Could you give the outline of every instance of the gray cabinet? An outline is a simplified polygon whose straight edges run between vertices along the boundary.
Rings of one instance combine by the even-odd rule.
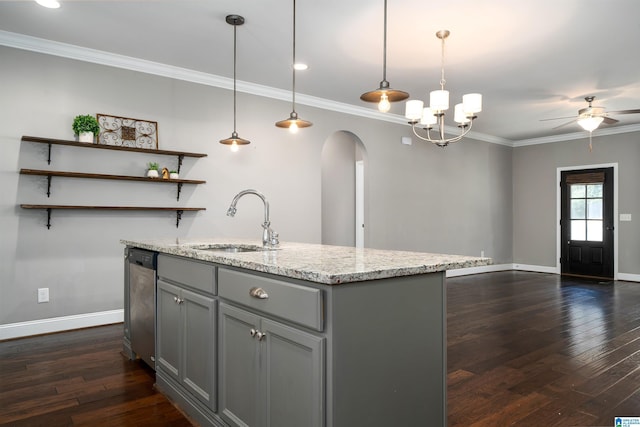
[[[210,427],[327,427],[446,426],[446,291],[442,272],[331,286],[161,253],[158,258],[156,363],[158,388],[175,402],[200,425]]]
[[[212,411],[216,411],[216,354],[215,350],[216,334],[216,301],[211,297],[199,294],[159,278],[157,285],[157,327],[156,350],[156,366],[158,375],[169,378],[184,391],[195,398]]]
[[[319,427],[324,426],[324,370],[325,338],[269,319],[247,310],[221,302],[220,307],[220,416],[232,426],[270,427]]]

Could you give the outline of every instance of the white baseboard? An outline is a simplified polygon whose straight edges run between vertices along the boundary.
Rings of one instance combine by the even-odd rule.
[[[123,322],[124,316],[124,309],[67,316],[0,325],[0,341],[10,339],[43,334],[103,325]]]
[[[513,270],[522,271],[527,271],[545,273],[558,274],[558,270],[554,267],[519,264],[509,264],[500,264],[459,269],[448,270],[446,273],[446,277],[452,277],[492,272]]]
[[[638,274],[618,273],[618,277],[617,278],[618,280],[629,281],[640,282],[640,274],[639,274]]]
[[[541,266],[537,265],[519,264],[513,263],[515,264],[502,264],[460,269],[448,270],[446,273],[446,277],[452,277],[492,272],[513,270],[520,271],[527,271],[552,274],[560,274],[557,267]],[[640,282],[640,274],[618,273],[616,280]]]
[[[541,266],[536,265],[518,264],[512,264],[513,270],[522,271],[527,271],[544,273],[555,274],[559,274],[557,267]]]
[[[491,272],[504,271],[513,269],[513,264],[497,264],[495,265],[491,265],[478,267],[474,267],[458,269],[446,270],[446,277],[453,277]]]

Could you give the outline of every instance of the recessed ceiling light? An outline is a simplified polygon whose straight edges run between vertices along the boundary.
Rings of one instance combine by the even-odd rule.
[[[303,63],[297,63],[293,65],[293,67],[294,69],[299,71],[306,70],[308,69],[308,65]]]
[[[36,0],[36,2],[40,5],[44,7],[55,9],[60,7],[60,3],[56,0]]]

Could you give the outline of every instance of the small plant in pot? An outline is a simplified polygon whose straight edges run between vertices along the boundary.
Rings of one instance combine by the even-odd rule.
[[[84,142],[93,143],[94,139],[94,135],[98,135],[100,130],[100,126],[96,118],[90,115],[79,115],[75,117],[72,126],[75,135],[77,135],[80,142]]]
[[[158,178],[159,174],[158,170],[159,168],[159,164],[154,162],[150,162],[149,164],[148,162],[148,167],[147,176],[150,178]]]
[[[170,170],[170,176],[169,174],[170,179],[179,179],[179,173],[175,170]]]

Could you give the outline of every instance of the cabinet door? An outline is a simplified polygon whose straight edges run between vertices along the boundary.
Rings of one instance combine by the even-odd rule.
[[[260,330],[267,335],[261,342],[262,373],[264,381],[263,390],[266,402],[266,427],[324,427],[325,416],[324,394],[325,339],[273,321],[262,319]]]
[[[224,420],[232,426],[245,426],[256,427],[260,425],[260,417],[262,405],[259,401],[258,391],[259,377],[259,342],[250,332],[258,329],[259,318],[260,317],[220,302],[219,331],[219,368],[220,383],[219,387],[220,407],[220,414]]]
[[[158,279],[157,284],[157,303],[156,360],[156,368],[163,371],[177,381],[179,381],[180,354],[180,304],[178,303],[180,296],[180,288]]]
[[[216,303],[213,299],[183,289],[181,291],[182,329],[181,333],[183,340],[180,379],[183,386],[193,395],[212,410],[216,411],[216,392],[215,388],[216,382],[215,374],[216,360],[215,348],[216,336]]]

